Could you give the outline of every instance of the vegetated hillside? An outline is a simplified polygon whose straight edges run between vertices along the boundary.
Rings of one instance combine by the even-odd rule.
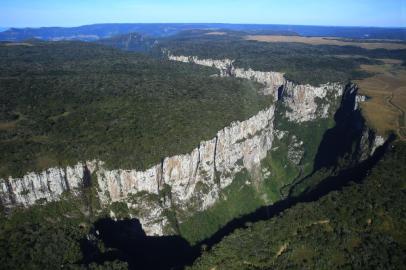
[[[406,144],[398,142],[383,158],[362,183],[353,183],[339,191],[331,193],[315,202],[299,204],[271,219],[253,224],[247,224],[247,228],[238,230],[225,238],[210,251],[204,253],[202,257],[196,261],[192,269],[346,269],[350,268],[363,269],[400,269],[405,265],[406,245],[406,226],[404,215],[406,208],[406,166]]]
[[[68,197],[58,202],[53,202],[46,205],[37,205],[29,209],[14,209],[12,215],[6,216],[4,210],[0,210],[0,269],[6,269],[123,269],[127,269],[127,262],[115,261],[96,264],[93,260],[108,254],[111,250],[106,249],[102,242],[93,236],[87,237],[91,232],[93,219],[90,211],[95,201],[91,190],[89,188],[82,196],[74,198]],[[92,262],[87,268],[86,264]]]
[[[381,58],[406,59],[406,50],[391,50],[379,49],[371,50],[350,46],[345,46],[313,45],[298,43],[270,43],[244,40],[244,34],[233,32],[228,32],[222,35],[210,35],[208,31],[187,31],[166,39],[160,41],[162,47],[169,49],[174,55],[193,55],[202,58],[212,58],[219,59],[228,58],[236,60],[235,65],[241,67],[264,71],[277,71],[286,73],[286,78],[301,84],[307,84],[318,85],[322,83],[342,81],[340,82],[345,82],[351,79],[363,78],[369,74],[359,70],[360,64],[371,64],[380,63],[377,59]],[[354,57],[338,57],[344,56],[352,55]]]
[[[116,48],[127,51],[131,51],[144,52],[150,51],[154,47],[158,40],[136,33],[130,33],[128,34],[120,35],[109,38],[99,40],[95,43]]]
[[[198,28],[206,28],[211,26],[207,24],[139,24],[113,23],[111,24],[101,24],[85,25],[77,27],[52,27],[30,28],[11,28],[1,33],[0,34],[0,40],[5,41],[20,41],[33,38],[37,38],[45,40],[72,40],[93,41],[112,37],[118,35],[129,34],[127,33],[137,32],[144,35],[155,36],[155,37],[172,35],[178,33],[179,31]]]
[[[286,35],[248,35],[244,39],[255,41],[276,43],[281,42],[285,43],[288,42],[301,43],[313,45],[326,45],[345,46],[349,46],[360,47],[366,49],[386,49],[390,50],[401,49],[406,49],[406,42],[397,41],[375,40],[367,40],[365,43],[364,40],[353,40],[341,38],[315,37],[290,36]]]
[[[127,53],[98,45],[76,42],[62,42],[52,43],[34,42],[23,45],[14,45],[4,42],[0,47],[0,153],[0,173],[2,177],[21,175],[29,171],[48,168],[52,166],[74,164],[80,160],[96,159],[106,161],[108,166],[119,168],[144,168],[157,163],[164,157],[190,151],[202,140],[214,137],[217,131],[235,120],[244,120],[255,114],[272,102],[271,98],[258,94],[260,86],[250,81],[210,76],[218,72],[213,69],[184,64],[155,60],[142,55]]]

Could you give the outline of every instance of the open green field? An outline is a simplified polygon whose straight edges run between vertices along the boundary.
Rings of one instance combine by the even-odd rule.
[[[289,42],[298,43],[302,43],[312,45],[324,45],[347,46],[352,46],[359,47],[365,49],[382,49],[393,50],[406,49],[406,43],[402,43],[386,42],[383,40],[378,40],[366,42],[360,41],[353,41],[341,38],[325,37],[314,37],[292,36],[268,35],[249,35],[245,37],[246,40],[250,40],[263,42],[280,43],[280,42],[285,43]]]
[[[330,82],[339,82],[346,83],[351,80],[365,78],[372,75],[367,71],[360,69],[361,65],[371,65],[382,64],[381,59],[391,59],[403,61],[406,57],[406,44],[395,42],[367,42],[319,38],[309,38],[294,36],[266,36],[266,38],[258,38],[263,36],[247,36],[245,32],[222,31],[211,31],[197,30],[195,31],[187,31],[180,34],[160,41],[160,46],[169,50],[176,55],[191,55],[206,58],[222,59],[226,58],[235,60],[234,65],[246,69],[250,68],[260,71],[274,71],[284,73],[287,79],[300,84],[310,84],[315,86]]]
[[[374,74],[373,76],[360,80],[355,81],[358,85],[360,89],[360,93],[369,97],[367,101],[362,103],[361,107],[364,115],[371,127],[375,128],[380,134],[386,134],[393,132],[397,134],[401,140],[406,140],[406,121],[405,117],[406,105],[406,68],[402,66],[400,61],[388,59],[383,59],[383,65],[362,65],[361,69]]]

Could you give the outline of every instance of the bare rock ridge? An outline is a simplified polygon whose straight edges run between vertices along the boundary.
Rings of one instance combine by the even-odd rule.
[[[128,208],[134,210],[134,217],[139,219],[147,235],[164,235],[174,233],[164,210],[175,208],[185,213],[207,210],[217,201],[222,190],[231,184],[236,174],[244,169],[253,174],[261,172],[261,161],[270,153],[275,136],[282,136],[287,132],[275,130],[274,123],[276,107],[273,105],[244,121],[237,121],[217,132],[216,136],[210,140],[202,141],[191,153],[164,158],[161,162],[144,171],[115,169],[108,169],[101,160],[80,162],[74,166],[63,168],[51,168],[39,173],[31,172],[20,178],[0,179],[0,201],[3,206],[10,207],[19,205],[27,207],[37,203],[60,200],[64,193],[80,194],[81,190],[86,184],[86,180],[91,177],[93,183],[97,184],[98,197],[102,206],[107,207],[115,202],[124,202]],[[168,55],[169,59],[179,61],[214,67],[220,70],[221,76],[232,76],[254,80],[264,85],[264,94],[273,96],[275,100],[279,99],[286,108],[285,116],[290,122],[300,123],[330,117],[336,108],[332,104],[340,100],[345,87],[337,83],[326,84],[315,87],[308,85],[296,85],[286,80],[281,72],[264,72],[235,68],[232,60],[199,59],[195,57]],[[299,140],[289,155],[294,157],[297,164],[304,152]],[[383,138],[374,137],[373,149],[383,143]],[[110,212],[113,217],[116,213]],[[369,132],[364,136],[370,136]]]

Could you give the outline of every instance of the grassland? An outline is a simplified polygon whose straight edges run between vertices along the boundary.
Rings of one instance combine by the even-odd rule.
[[[362,111],[370,126],[376,129],[379,134],[386,134],[393,131],[403,140],[406,140],[406,125],[405,121],[406,101],[406,70],[401,66],[401,62],[393,59],[382,59],[384,64],[380,65],[361,65],[362,70],[375,74],[374,76],[354,81],[359,85],[360,93],[369,97],[369,99],[361,104]]]
[[[348,54],[340,53],[330,55],[341,59],[360,59],[365,57],[371,61],[371,63],[360,64],[358,70],[362,74],[369,74],[371,75],[358,78],[352,77],[355,83],[359,84],[360,94],[368,96],[367,101],[361,104],[361,108],[366,119],[369,125],[375,129],[380,135],[386,135],[393,132],[397,134],[400,139],[406,140],[406,120],[405,116],[406,106],[406,70],[402,61],[403,57],[392,57],[388,58],[382,57],[381,52],[403,52],[406,48],[406,43],[398,42],[386,42],[382,40],[376,40],[360,41],[336,38],[318,37],[284,36],[268,35],[249,35],[244,37],[246,40],[264,43],[280,44],[285,43],[300,43],[316,47],[328,45],[334,46],[338,52],[340,47],[349,46],[357,47],[367,51],[358,51],[355,49]]]
[[[285,77],[289,80],[302,84],[310,84],[316,86],[323,83],[334,82],[341,82],[345,83],[354,78],[362,78],[369,75],[359,71],[360,64],[375,64],[376,60],[372,58],[393,58],[397,59],[406,54],[406,50],[369,50],[357,47],[349,46],[332,46],[320,45],[316,46],[307,44],[290,42],[280,43],[261,42],[251,41],[244,39],[245,34],[233,32],[227,32],[227,35],[211,35],[206,32],[201,32],[191,31],[161,41],[159,46],[171,51],[174,55],[193,55],[202,58],[209,58],[222,59],[227,58],[235,60],[234,65],[246,69],[250,68],[260,71],[275,71],[285,73]],[[335,55],[356,55],[362,56],[355,58],[344,58],[338,57]]]
[[[352,41],[344,39],[338,38],[316,37],[289,36],[269,35],[249,35],[244,37],[247,40],[255,41],[276,43],[281,42],[285,42],[302,43],[312,45],[324,45],[347,46],[353,46],[371,50],[374,49],[382,49],[393,50],[406,49],[406,43],[383,42],[378,40],[373,42],[362,42]]]

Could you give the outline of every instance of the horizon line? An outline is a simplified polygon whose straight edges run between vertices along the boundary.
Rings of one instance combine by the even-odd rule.
[[[190,25],[197,24],[205,24],[210,25],[208,24],[229,25],[268,25],[291,26],[297,26],[320,27],[331,27],[344,28],[348,27],[353,28],[383,28],[402,29],[406,29],[406,26],[383,26],[369,25],[365,26],[361,25],[332,25],[310,24],[291,24],[269,23],[239,23],[217,22],[98,22],[94,23],[84,24],[65,26],[57,26],[59,25],[50,26],[0,26],[1,28],[5,28],[7,30],[12,29],[25,29],[29,28],[33,29],[46,28],[76,28],[85,26],[115,24],[157,24],[192,24]]]

